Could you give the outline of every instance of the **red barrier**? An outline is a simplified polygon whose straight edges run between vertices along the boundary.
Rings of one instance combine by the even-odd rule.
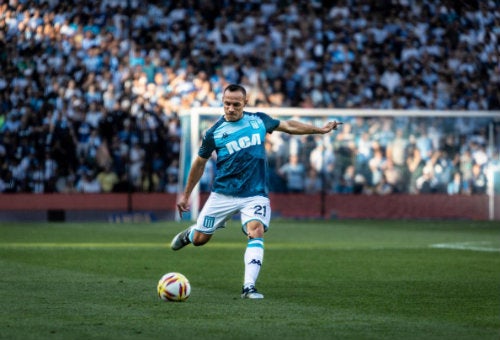
[[[131,210],[173,210],[175,207],[176,195],[166,194],[143,194],[139,193],[130,195],[126,194],[78,194],[6,194],[0,195],[0,211],[20,211],[41,210],[72,210],[76,211],[87,210],[125,212]]]
[[[132,200],[132,208],[135,210],[175,210],[176,205],[177,195],[173,194],[168,194],[152,193],[150,194],[142,193],[131,194]]]
[[[117,194],[2,194],[0,197],[0,210],[7,211],[12,211],[47,210],[122,210],[126,211],[127,207],[127,195]]]
[[[302,218],[377,219],[458,219],[489,220],[488,199],[487,195],[456,195],[452,196],[444,195],[389,195],[385,196],[367,195],[326,195],[323,202],[320,195],[280,194],[271,194],[271,203],[274,217],[291,218]],[[175,211],[176,194],[148,194],[136,193],[130,195],[124,194],[0,194],[0,211],[33,211],[54,210],[83,211],[87,210],[120,212],[135,211]],[[494,220],[500,220],[500,196],[495,201],[496,210]],[[207,196],[203,195],[201,200],[202,204]]]
[[[403,194],[382,196],[372,195],[325,195],[323,209],[321,195],[300,195],[272,194],[271,199],[273,214],[286,218],[320,218],[323,214],[326,219],[334,218],[345,219],[455,219],[488,220],[489,216],[488,203],[489,198],[485,195],[475,195],[471,196],[461,195],[401,195]],[[500,197],[496,197],[496,211],[495,220],[500,220]]]

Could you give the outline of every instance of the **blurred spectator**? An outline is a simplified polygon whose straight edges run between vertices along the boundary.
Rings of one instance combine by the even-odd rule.
[[[102,171],[97,174],[97,180],[99,183],[101,190],[101,192],[105,193],[109,193],[114,191],[114,187],[118,184],[119,180],[119,179],[118,175],[114,172],[110,164],[109,164],[105,166],[105,167]]]
[[[6,169],[2,175],[2,179],[0,185],[1,189],[2,189],[1,193],[14,193],[22,191],[19,185],[19,184],[14,177],[11,171]]]
[[[484,172],[483,173],[483,168],[478,164],[474,164],[472,168],[472,172],[471,185],[470,184],[472,194],[485,194],[487,189],[487,178]]]
[[[278,171],[279,175],[285,179],[287,190],[287,192],[292,193],[300,193],[304,192],[305,188],[306,168],[299,160],[299,155],[293,154],[289,156],[289,161],[280,167]]]
[[[322,180],[319,176],[316,170],[310,167],[305,178],[304,189],[305,193],[310,194],[315,194],[321,192],[323,189]]]
[[[394,139],[388,143],[386,151],[387,157],[389,159],[393,162],[395,166],[399,167],[403,167],[405,163],[407,149],[408,143],[408,139],[404,137],[404,133],[402,129],[398,128]]]
[[[134,189],[140,192],[158,192],[163,191],[165,184],[161,182],[161,178],[157,172],[152,171],[149,166],[145,165],[141,171],[141,177],[140,181],[139,186]]]
[[[461,194],[465,192],[466,191],[466,187],[464,187],[464,182],[463,182],[461,173],[457,170],[453,175],[452,181],[449,182],[447,188],[447,193],[450,195]]]
[[[59,173],[55,185],[56,191],[60,193],[73,193],[77,192],[76,186],[77,182],[77,178],[75,174],[72,169],[70,169],[68,174],[63,175]]]
[[[385,185],[391,186],[391,192],[395,193],[399,193],[404,192],[403,183],[403,177],[402,173],[401,168],[395,165],[392,159],[388,158],[383,165],[382,170],[382,178],[384,179]]]
[[[134,187],[141,188],[141,184],[143,173],[145,157],[145,151],[141,147],[138,142],[134,142],[130,151],[129,156],[130,166],[129,170],[130,180]]]
[[[462,179],[464,183],[465,188],[464,189],[465,193],[471,193],[471,187],[470,185],[472,181],[473,173],[473,169],[474,165],[473,160],[471,154],[469,150],[465,150],[464,149],[463,154],[460,155],[458,169],[462,175]]]
[[[383,176],[382,177],[374,189],[374,193],[380,195],[385,195],[390,194],[394,192],[393,187],[392,185],[388,183],[386,178],[387,177]]]
[[[354,165],[351,165],[347,166],[344,173],[341,177],[336,186],[335,192],[337,193],[346,194],[354,193],[355,181],[356,174]]]
[[[408,176],[407,188],[405,191],[411,194],[415,194],[421,192],[422,182],[428,179],[429,175],[429,168],[426,177],[421,177],[423,173],[424,166],[425,164],[421,156],[420,150],[414,146],[409,153],[406,162],[406,168]],[[417,187],[417,181],[420,177],[420,188]]]
[[[30,164],[29,172],[28,170],[29,176],[27,179],[27,186],[29,191],[33,193],[45,193],[45,185],[43,165],[38,162],[34,162]]]
[[[82,193],[99,193],[101,192],[101,188],[99,182],[92,171],[90,170],[86,170],[88,171],[85,171],[77,182],[76,189],[77,192]]]
[[[56,161],[52,157],[50,152],[46,151],[45,153],[45,157],[43,165],[44,170],[44,174],[43,178],[45,187],[45,192],[55,192],[56,190],[55,184],[57,179],[58,169],[58,165]]]
[[[376,187],[382,179],[383,175],[383,169],[385,165],[385,159],[383,153],[378,144],[375,145],[373,157],[369,160],[368,165],[370,172],[370,176],[369,185],[372,187]]]
[[[7,184],[4,180],[2,175],[0,178],[0,193],[2,193],[6,192],[7,188]]]
[[[429,164],[423,167],[421,175],[415,179],[415,188],[417,193],[427,194],[431,193],[435,193],[437,190],[438,182],[435,176],[433,167]]]
[[[317,140],[317,145],[311,152],[309,156],[309,160],[310,164],[315,171],[319,174],[323,181],[324,188],[331,188],[335,171],[336,164],[335,163],[336,159],[333,151],[333,147],[330,143],[326,143],[322,140]]]
[[[420,133],[417,134],[416,139],[416,146],[419,150],[422,160],[426,161],[429,160],[434,150],[433,144],[431,139],[430,139],[428,135],[425,127],[423,127],[419,129]]]

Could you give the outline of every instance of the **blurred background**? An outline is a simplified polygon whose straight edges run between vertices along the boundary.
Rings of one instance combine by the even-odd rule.
[[[398,201],[422,195],[439,197],[439,202],[462,202],[459,210],[473,210],[477,203],[484,211],[471,216],[454,213],[444,218],[495,218],[495,193],[499,194],[500,112],[500,1],[426,1],[396,0],[383,2],[366,0],[324,1],[116,1],[36,1],[6,0],[0,2],[0,191],[3,211],[50,210],[51,219],[65,219],[64,210],[102,208],[102,199],[88,203],[93,194],[123,194],[108,197],[121,202],[107,206],[106,210],[167,210],[171,213],[179,186],[180,156],[183,140],[180,112],[197,108],[220,108],[222,91],[228,83],[240,83],[248,89],[249,109],[294,108],[311,109],[311,116],[299,118],[314,121],[314,109],[437,111],[447,113],[440,116],[383,115],[341,115],[345,125],[330,138],[292,137],[274,133],[266,140],[271,169],[270,187],[272,192],[292,199],[306,195],[320,195],[321,211],[312,216],[343,217],[324,206],[341,196],[384,197],[398,195]],[[201,193],[209,191],[214,169],[209,165],[200,185]],[[72,195],[70,200],[55,198],[55,194],[88,194],[86,199]],[[448,201],[453,196],[470,198]]]

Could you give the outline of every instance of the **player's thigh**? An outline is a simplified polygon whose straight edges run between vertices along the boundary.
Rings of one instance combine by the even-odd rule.
[[[224,227],[226,221],[237,212],[237,209],[233,198],[215,193],[211,193],[199,214],[197,221],[196,227],[195,229],[200,232],[206,234],[213,234],[215,230]]]
[[[270,224],[271,214],[271,209],[270,202],[269,198],[260,196],[256,196],[254,197],[246,198],[242,200],[241,215],[241,220],[243,231],[247,235],[247,226],[249,222],[254,221],[259,221],[263,226],[266,232]]]

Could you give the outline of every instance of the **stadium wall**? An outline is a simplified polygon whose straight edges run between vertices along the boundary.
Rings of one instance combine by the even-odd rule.
[[[469,196],[427,195],[389,195],[385,196],[355,195],[327,195],[324,200],[324,208],[322,208],[320,194],[315,197],[301,195],[273,195],[272,202],[273,214],[287,218],[312,218],[323,215],[327,219],[458,219],[489,220],[488,199],[487,195]],[[498,211],[495,219],[500,220]],[[496,206],[500,206],[499,199]]]
[[[490,220],[488,195],[482,195],[406,195],[329,195],[271,194],[273,218],[317,219],[321,218],[330,219],[447,219]],[[98,220],[141,222],[155,220],[173,220],[175,216],[176,194],[149,194],[135,193],[133,194],[24,194],[0,195],[0,221],[15,220],[35,220],[46,219],[50,221]],[[500,208],[494,212],[493,220],[500,220]],[[500,198],[495,196],[494,207],[500,207]],[[206,200],[208,194],[201,194],[200,204]]]

